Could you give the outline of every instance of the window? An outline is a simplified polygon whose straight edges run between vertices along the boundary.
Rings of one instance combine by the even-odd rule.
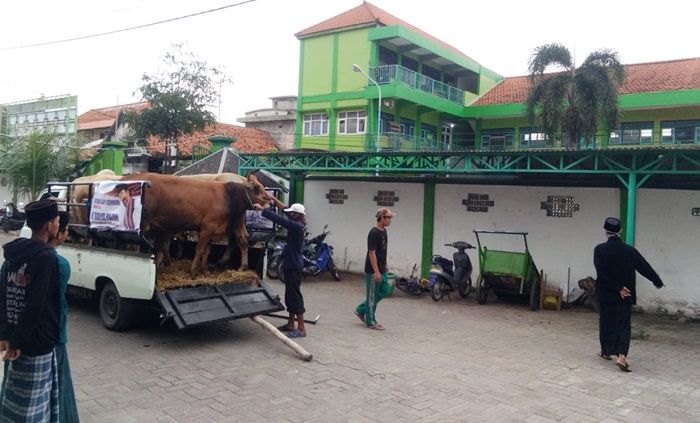
[[[425,140],[432,141],[436,140],[437,129],[435,126],[427,124],[422,124],[421,129],[421,138]]]
[[[318,113],[316,114],[305,114],[303,117],[304,126],[303,131],[304,135],[328,135],[328,115],[324,113]]]
[[[672,121],[668,122],[661,122],[661,142],[667,144],[700,144],[700,121]]]
[[[611,132],[609,142],[610,145],[628,145],[651,144],[653,143],[653,122],[644,122],[640,123],[623,123],[620,129]]]
[[[442,140],[443,144],[448,145],[450,145],[452,141],[453,127],[453,125],[443,125],[442,128]]]
[[[347,111],[347,112],[338,112],[338,134],[364,134],[366,125],[366,111]]]
[[[513,147],[514,135],[513,129],[501,129],[497,130],[493,130],[485,131],[481,136],[481,143],[482,149],[493,150],[499,150],[508,149]]]
[[[520,146],[526,148],[537,148],[552,147],[553,143],[549,139],[546,134],[537,128],[520,128]]]
[[[391,123],[394,122],[395,118],[393,114],[386,113],[382,112],[380,116],[380,133],[384,134],[386,133],[390,133],[391,131]]]

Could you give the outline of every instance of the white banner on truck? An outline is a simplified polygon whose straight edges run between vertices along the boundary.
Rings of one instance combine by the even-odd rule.
[[[94,229],[138,232],[140,227],[142,208],[141,197],[142,181],[131,181],[127,182],[117,181],[105,181],[93,184],[93,196],[90,207],[90,227]]]

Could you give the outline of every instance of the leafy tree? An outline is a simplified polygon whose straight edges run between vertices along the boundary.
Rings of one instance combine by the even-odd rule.
[[[221,70],[197,59],[193,53],[185,51],[181,45],[173,45],[174,51],[167,53],[164,60],[167,69],[154,75],[144,74],[142,78],[143,85],[139,89],[143,101],[149,102],[149,107],[139,112],[127,113],[127,121],[139,139],[154,135],[165,141],[165,146],[175,144],[179,136],[202,130],[208,125],[216,123],[215,116],[206,109],[219,100],[218,86],[230,80]]]
[[[76,175],[79,162],[77,143],[76,139],[72,137],[68,138],[48,130],[35,131],[25,137],[11,138],[5,138],[0,146],[0,170],[7,180],[14,201],[21,197],[28,197],[33,201],[50,181],[63,181],[73,179]]]
[[[548,44],[536,48],[529,63],[531,86],[527,102],[527,116],[531,125],[538,125],[551,141],[557,133],[563,133],[566,147],[574,147],[581,138],[590,139],[595,136],[599,124],[603,124],[606,129],[615,128],[619,122],[620,112],[618,105],[618,87],[623,83],[625,75],[624,66],[619,62],[617,53],[607,49],[598,50],[590,54],[578,69],[574,65],[571,54],[567,48],[559,44]],[[560,72],[544,74],[545,70],[553,65],[564,69]]]

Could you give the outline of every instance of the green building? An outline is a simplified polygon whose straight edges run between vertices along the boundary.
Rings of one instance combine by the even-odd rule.
[[[475,61],[453,47],[371,4],[364,2],[359,6],[297,33],[300,44],[299,92],[295,147],[338,151],[435,151],[536,149],[561,147],[561,139],[549,140],[523,116],[529,87],[529,77],[505,77]],[[700,58],[628,65],[626,82],[619,92],[623,119],[620,128],[607,128],[582,148],[601,147],[700,144]],[[376,109],[381,97],[381,112]]]

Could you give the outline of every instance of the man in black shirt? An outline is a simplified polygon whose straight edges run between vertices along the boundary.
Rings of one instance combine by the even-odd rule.
[[[615,364],[623,371],[629,372],[629,366],[626,360],[629,348],[631,333],[631,313],[632,305],[636,303],[636,290],[635,271],[647,278],[658,288],[665,286],[659,276],[649,264],[635,248],[623,243],[620,238],[621,223],[619,219],[611,217],[606,219],[604,226],[607,242],[597,245],[594,250],[594,264],[597,272],[596,287],[596,293],[599,303],[599,334],[601,349],[599,356],[607,360],[611,360],[611,355],[619,356]]]
[[[388,238],[386,228],[391,224],[391,220],[395,214],[385,207],[377,211],[376,215],[376,225],[370,230],[367,241],[368,249],[365,262],[366,296],[365,301],[356,307],[355,312],[356,316],[366,324],[368,328],[379,330],[384,330],[383,325],[377,323],[375,316],[377,305],[380,300],[388,295],[389,288],[387,274],[387,250]]]
[[[0,273],[0,352],[4,352],[3,361],[11,361],[6,370],[0,396],[0,421],[25,421],[58,422],[58,394],[57,365],[54,347],[59,340],[60,298],[57,257],[53,248],[47,243],[49,239],[56,236],[59,226],[58,208],[55,201],[47,199],[30,203],[25,208],[28,226],[32,229],[32,239],[19,238],[4,245],[5,262]]]

